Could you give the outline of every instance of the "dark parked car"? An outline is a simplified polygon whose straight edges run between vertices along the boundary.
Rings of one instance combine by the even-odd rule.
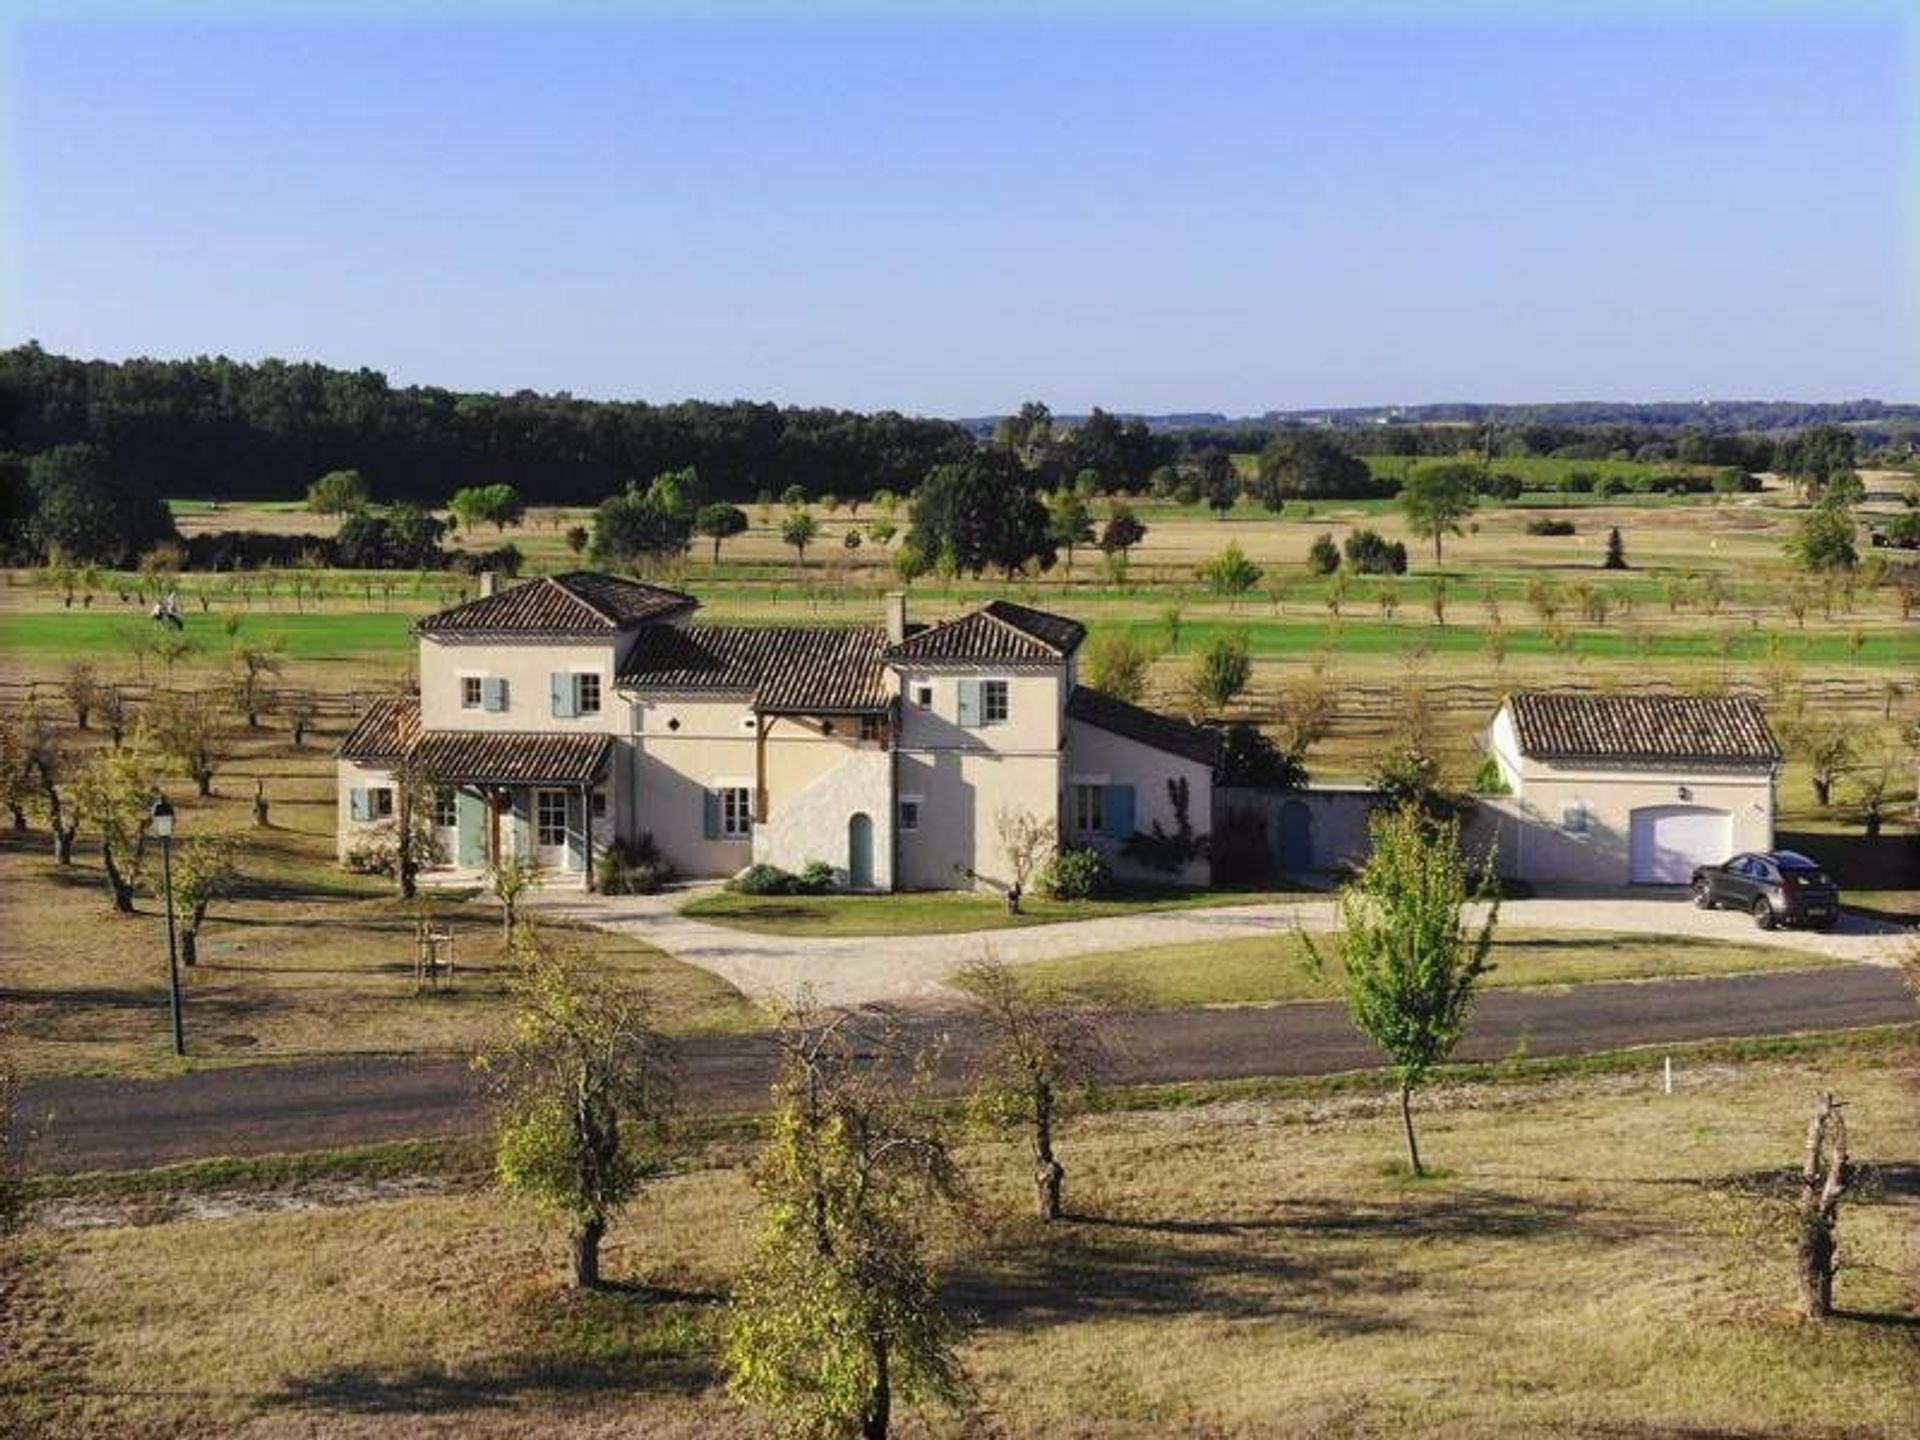
[[[1748,911],[1761,929],[1771,929],[1780,924],[1800,924],[1828,930],[1839,920],[1840,896],[1832,880],[1815,861],[1794,851],[1739,854],[1721,865],[1700,867],[1694,871],[1691,888],[1695,906],[1706,910],[1725,906]]]

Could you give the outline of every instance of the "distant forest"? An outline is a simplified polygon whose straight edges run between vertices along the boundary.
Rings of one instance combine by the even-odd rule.
[[[1920,430],[1920,407],[1865,401],[1841,405],[1748,402],[1696,405],[1421,406],[1406,409],[1279,412],[1248,421],[1196,413],[1176,417],[1056,416],[1034,401],[1014,416],[966,421],[752,403],[589,401],[562,394],[460,392],[429,386],[393,387],[381,373],[271,360],[252,365],[227,359],[92,361],[59,356],[30,344],[0,352],[0,470],[14,511],[26,505],[24,461],[67,445],[98,446],[116,484],[159,496],[232,500],[298,498],[322,473],[360,470],[378,500],[440,505],[461,486],[506,484],[532,504],[595,504],[665,472],[694,467],[708,497],[743,503],[798,487],[809,496],[912,492],[934,468],[998,444],[1017,448],[1037,487],[1079,479],[1100,491],[1144,492],[1155,474],[1217,451],[1263,451],[1279,436],[1314,429],[1355,454],[1549,456],[1770,468],[1777,442],[1801,426],[1845,423],[1865,455],[1890,446],[1905,456]]]

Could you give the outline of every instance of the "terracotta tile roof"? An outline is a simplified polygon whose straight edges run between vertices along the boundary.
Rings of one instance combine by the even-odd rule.
[[[1643,765],[1692,763],[1713,766],[1759,766],[1777,763],[1782,755],[1759,703],[1751,698],[1668,695],[1602,695],[1541,691],[1510,694],[1508,703],[1521,752],[1530,758]]]
[[[643,631],[617,681],[623,689],[722,691],[751,694],[756,709],[765,713],[865,713],[885,710],[890,703],[882,657],[885,635],[877,629],[853,627],[803,627],[655,626]]]
[[[605,635],[633,625],[691,609],[699,602],[684,593],[596,572],[575,572],[523,582],[425,617],[416,628],[420,633],[434,635],[474,634]]]
[[[429,779],[453,782],[532,783],[583,783],[596,777],[604,767],[615,740],[611,734],[552,734],[527,732],[441,731],[421,734],[418,700],[411,696],[377,701],[343,741],[338,752],[342,758],[378,765],[397,765],[409,757]]]
[[[358,761],[399,760],[417,741],[421,730],[418,698],[407,696],[395,696],[375,703],[342,741],[337,752],[341,758]]]
[[[1150,747],[1210,766],[1217,765],[1221,739],[1216,731],[1139,707],[1105,692],[1078,685],[1068,699],[1067,717]]]
[[[1076,621],[1009,601],[997,600],[953,620],[937,624],[910,635],[885,651],[886,659],[946,661],[1059,661],[1073,652],[1085,637],[1085,628]]]
[[[433,779],[450,782],[510,784],[531,783],[586,783],[601,775],[615,744],[612,734],[556,734],[515,732],[442,731],[425,733],[415,748],[414,758],[421,772]]]

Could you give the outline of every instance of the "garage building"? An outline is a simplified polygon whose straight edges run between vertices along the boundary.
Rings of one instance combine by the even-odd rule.
[[[1781,753],[1760,705],[1749,697],[1516,692],[1505,699],[1490,728],[1489,749],[1513,798],[1497,807],[1518,823],[1501,826],[1501,871],[1531,881],[1600,885],[1685,885],[1695,865],[1722,861],[1739,852],[1771,849]]]

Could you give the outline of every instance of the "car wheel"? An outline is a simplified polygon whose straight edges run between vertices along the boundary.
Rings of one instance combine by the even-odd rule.
[[[1704,879],[1693,882],[1692,891],[1692,901],[1695,907],[1702,910],[1711,910],[1715,908],[1710,885]]]
[[[1751,912],[1756,925],[1761,930],[1774,930],[1777,922],[1774,910],[1766,898],[1759,898],[1754,901]]]

